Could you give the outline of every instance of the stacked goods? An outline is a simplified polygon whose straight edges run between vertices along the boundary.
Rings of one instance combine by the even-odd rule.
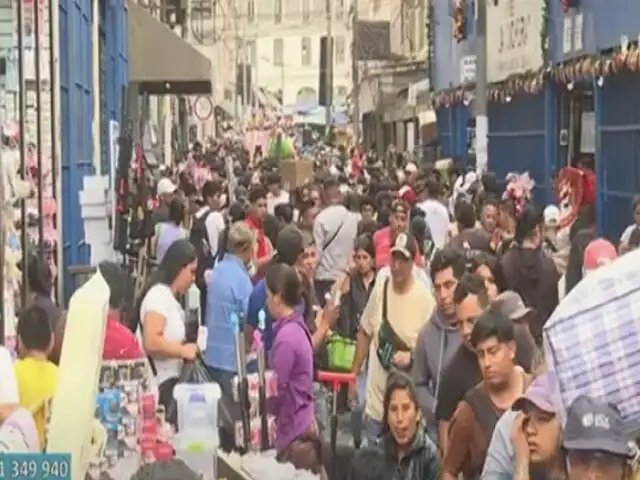
[[[248,450],[253,451],[259,451],[261,448],[261,438],[262,429],[261,425],[262,415],[266,416],[269,442],[272,446],[275,439],[275,420],[273,416],[260,410],[259,401],[260,379],[258,373],[247,374],[250,420],[250,433],[249,438],[250,444]],[[275,397],[277,393],[277,379],[275,375],[272,371],[265,371],[265,391],[267,399]],[[235,422],[235,437],[236,445],[242,445],[244,441],[242,421],[239,420]],[[239,402],[240,400],[239,386],[240,382],[237,376],[232,381],[232,386],[234,394],[234,401]]]
[[[173,458],[173,450],[169,442],[170,430],[164,420],[162,412],[157,412],[155,396],[150,392],[148,369],[144,360],[105,361],[100,369],[99,390],[96,400],[96,417],[106,430],[106,441],[102,457],[91,463],[88,474],[90,478],[98,478],[105,473],[114,476],[131,476],[143,462],[165,460]]]

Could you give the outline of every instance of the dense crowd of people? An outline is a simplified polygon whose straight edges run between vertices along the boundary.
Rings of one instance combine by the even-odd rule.
[[[399,480],[630,479],[634,469],[633,452],[619,410],[598,398],[583,397],[563,406],[553,370],[547,365],[543,328],[561,301],[589,272],[640,246],[640,200],[633,202],[633,221],[616,246],[595,234],[594,205],[580,205],[573,225],[562,227],[558,205],[537,206],[529,190],[500,189],[495,175],[420,166],[391,150],[384,159],[351,151],[345,163],[318,163],[313,180],[287,192],[276,162],[249,163],[247,157],[236,158],[232,170],[220,159],[196,150],[189,161],[194,164],[158,181],[152,250],[158,264],[128,316],[121,314],[126,295],[126,275],[115,263],[99,266],[111,289],[111,308],[105,342],[105,356],[149,357],[161,404],[168,409],[183,361],[195,359],[201,349],[211,379],[219,384],[226,398],[233,397],[233,380],[238,372],[234,316],[243,319],[247,353],[251,355],[254,330],[261,329],[270,369],[277,375],[277,400],[274,405],[277,459],[324,476],[322,440],[329,425],[327,387],[316,380],[318,371],[338,368],[356,375],[357,383],[349,385],[346,406],[351,412],[355,452],[348,472],[351,480],[395,479]],[[22,358],[15,367],[19,403],[30,408],[34,398],[55,390],[55,344],[62,342],[57,311],[37,304],[22,311],[18,325]],[[199,289],[201,325],[191,325],[180,298],[195,284]],[[227,448],[233,448],[233,408],[224,408],[222,433]],[[197,186],[192,174],[194,166],[206,170],[206,180]],[[350,346],[347,360],[336,358],[337,344]],[[42,420],[37,421],[38,436],[43,440]]]

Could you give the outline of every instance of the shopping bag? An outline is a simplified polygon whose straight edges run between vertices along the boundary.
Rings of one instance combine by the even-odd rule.
[[[181,372],[178,378],[178,383],[199,384],[214,382],[205,364],[201,353],[198,353],[195,359],[191,361],[184,361]]]
[[[182,383],[195,384],[213,383],[214,382],[207,368],[201,353],[199,351],[194,360],[185,360],[180,373],[176,381],[172,382],[171,387],[172,391],[175,385]],[[177,403],[173,396],[172,392],[168,401],[166,411],[166,420],[173,425],[177,425]]]

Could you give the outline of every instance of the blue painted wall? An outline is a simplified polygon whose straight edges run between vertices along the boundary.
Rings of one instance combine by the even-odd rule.
[[[534,190],[534,197],[538,204],[543,205],[550,201],[552,195],[550,181],[552,170],[551,159],[556,157],[552,132],[555,132],[555,119],[556,105],[555,90],[551,85],[547,85],[541,94],[534,96],[517,96],[511,103],[491,103],[488,110],[489,122],[489,142],[488,147],[489,167],[501,181],[509,172],[523,172],[528,171],[536,183]]]
[[[78,194],[82,188],[83,176],[95,174],[92,161],[93,155],[91,128],[93,109],[91,25],[91,2],[87,0],[60,0],[59,9],[60,33],[60,71],[61,143],[63,238],[63,267],[65,298],[69,298],[76,286],[68,271],[69,266],[86,265],[90,262],[89,248],[85,243]],[[103,0],[104,18],[101,19],[105,33],[109,67],[107,71],[107,106],[110,118],[118,118],[120,108],[120,90],[127,82],[127,14],[124,0]],[[103,137],[103,142],[109,141]]]
[[[463,105],[459,105],[449,108],[439,108],[436,113],[437,117],[438,131],[442,153],[445,158],[450,157],[455,157],[466,158],[468,153],[468,144],[467,140],[466,127],[469,117],[469,108]]]
[[[467,39],[459,43],[453,37],[452,1],[448,0],[433,0],[432,23],[434,30],[434,58],[431,66],[433,74],[433,87],[435,91],[454,87],[460,84],[460,62],[463,56],[474,54],[475,43],[473,29],[474,9],[473,2],[468,2],[467,23]]]
[[[448,0],[433,0],[433,15],[432,22],[434,30],[434,56],[431,67],[433,86],[435,91],[451,88],[459,85],[461,78],[460,64],[463,57],[474,54],[475,43],[474,39],[473,22],[474,2],[468,2],[467,9],[467,39],[459,43],[453,37],[452,2]],[[459,105],[449,108],[440,108],[437,112],[438,131],[443,155],[447,157],[459,157],[463,159],[467,157],[467,124],[469,117],[469,108],[463,105]]]
[[[625,72],[606,79],[603,88],[594,88],[597,137],[596,173],[598,181],[598,223],[599,231],[611,240],[618,240],[624,228],[631,223],[631,200],[640,190],[640,74]]]
[[[627,35],[630,41],[636,41],[640,32],[640,3],[636,0],[581,0],[580,9],[572,9],[565,15],[560,1],[550,1],[550,12],[553,23],[552,29],[556,40],[554,47],[554,60],[558,61],[583,54],[609,49],[620,44],[621,35]],[[581,12],[583,16],[583,46],[582,50],[573,49],[569,54],[563,55],[562,45],[564,16],[574,17],[577,12]]]

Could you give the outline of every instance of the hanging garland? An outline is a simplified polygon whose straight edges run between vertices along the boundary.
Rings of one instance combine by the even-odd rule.
[[[543,64],[549,61],[548,55],[549,51],[549,37],[550,15],[550,0],[543,0],[542,15],[542,24],[540,34],[540,48],[542,56]]]
[[[500,82],[490,84],[488,90],[489,101],[505,103],[510,102],[516,95],[538,95],[544,87],[545,82],[551,72],[550,67],[545,66],[539,69],[515,74]],[[468,83],[457,87],[441,91],[432,96],[435,108],[456,106],[461,103],[469,103],[473,97],[474,83]],[[550,24],[550,0],[543,0],[542,23],[540,34],[540,48],[543,60],[543,64],[547,65],[548,59]],[[454,0],[453,20],[454,24],[454,36],[457,41],[461,41],[465,33],[463,29],[466,24],[464,0]]]

